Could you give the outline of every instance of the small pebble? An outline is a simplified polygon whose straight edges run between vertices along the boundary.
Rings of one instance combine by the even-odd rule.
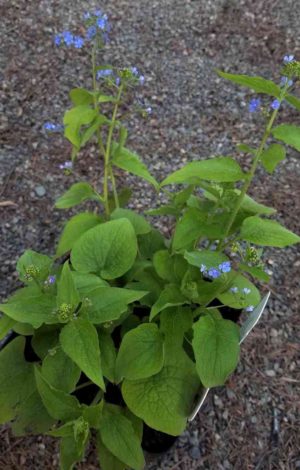
[[[266,370],[265,373],[268,377],[274,377],[276,376],[276,372],[273,370]]]
[[[46,192],[46,190],[43,185],[39,185],[35,187],[35,192],[38,197],[42,197],[45,196]]]

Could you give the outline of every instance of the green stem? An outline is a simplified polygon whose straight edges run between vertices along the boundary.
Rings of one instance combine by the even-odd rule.
[[[115,207],[118,208],[120,207],[119,200],[117,192],[116,185],[115,176],[114,176],[112,167],[110,165],[110,177],[112,184],[113,191],[115,204]]]
[[[88,382],[85,382],[76,387],[75,391],[76,390],[77,391],[86,387],[92,384],[94,382],[90,381],[86,381]]]
[[[95,396],[91,403],[91,405],[96,405],[100,400],[102,396],[102,392],[100,389]]]
[[[109,130],[107,139],[105,155],[104,160],[104,200],[106,216],[109,217],[110,213],[109,205],[108,200],[108,180],[111,175],[111,169],[109,159],[110,159],[111,147],[113,132],[115,127],[117,114],[120,101],[123,89],[123,86],[121,85],[118,91],[116,102],[114,108],[111,122]],[[116,191],[114,182],[113,184],[114,188],[114,192]]]
[[[274,122],[277,116],[279,109],[275,109],[272,114],[266,128],[264,133],[259,147],[256,152],[247,178],[241,190],[235,206],[227,223],[225,229],[224,235],[218,247],[218,251],[221,251],[224,247],[224,241],[227,237],[239,211],[242,204],[245,196],[251,184],[253,179],[263,151],[267,140],[269,138],[272,128]],[[287,87],[285,87],[282,91],[278,101],[281,103],[284,97]]]

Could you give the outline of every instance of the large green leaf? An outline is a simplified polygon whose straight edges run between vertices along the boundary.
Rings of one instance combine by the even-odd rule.
[[[63,350],[79,367],[85,374],[89,378],[102,389],[105,389],[105,386],[102,373],[100,351],[97,332],[94,326],[85,317],[78,317],[78,318],[70,322],[61,330],[60,337],[60,342]]]
[[[165,239],[157,229],[152,229],[152,231],[146,234],[138,236],[138,241],[139,253],[142,258],[147,259],[151,259],[156,251],[166,248]]]
[[[55,421],[48,413],[44,406],[39,394],[36,389],[33,389],[31,394],[23,401],[18,409],[17,415],[11,425],[12,431],[15,436],[21,436],[31,434],[35,435],[40,434],[46,433],[49,429],[55,422]],[[34,377],[32,373],[33,385],[35,388]]]
[[[96,445],[98,456],[98,457],[101,467],[102,470],[124,470],[128,468],[125,463],[123,463],[109,451],[103,443],[101,439],[100,433],[98,432],[96,440]]]
[[[101,329],[98,332],[99,344],[101,356],[101,359],[103,374],[110,382],[115,382],[115,371],[116,355],[116,351],[114,343],[110,333],[109,333]]]
[[[50,326],[47,325],[40,328],[34,332],[31,342],[31,344],[36,354],[43,360],[51,350],[56,347],[59,339],[59,331],[56,325]]]
[[[195,161],[187,164],[182,168],[169,175],[160,185],[163,186],[170,184],[199,184],[203,180],[222,182],[233,182],[243,180],[246,176],[242,171],[238,163],[230,157],[216,157],[211,159],[199,161]]]
[[[122,313],[124,313],[127,309],[129,304],[144,297],[148,292],[140,290],[132,290],[123,288],[107,287],[99,287],[88,293],[88,297],[92,304],[89,311],[89,317],[92,323],[99,324],[119,319]]]
[[[222,253],[217,251],[207,250],[203,249],[203,250],[194,251],[190,252],[185,252],[184,257],[190,265],[195,266],[199,268],[203,265],[208,269],[213,267],[218,268],[218,265],[226,261],[228,261],[228,257]]]
[[[49,384],[58,389],[67,392],[72,392],[75,388],[80,376],[81,372],[78,366],[65,354],[60,346],[57,346],[50,351],[44,359],[43,362],[41,372],[43,376]]]
[[[66,111],[64,117],[63,122],[65,126],[65,130],[64,134],[67,139],[78,149],[80,148],[81,142],[80,130],[81,126],[85,126],[91,123],[95,119],[97,115],[97,111],[86,104],[82,105],[76,106]]]
[[[16,323],[14,320],[7,316],[3,314],[0,319],[0,341],[4,338],[5,338],[8,333],[13,327]]]
[[[73,396],[69,395],[63,391],[56,388],[49,384],[40,371],[36,366],[35,369],[35,373],[36,385],[41,398],[44,405],[47,410],[52,417],[58,420],[68,421],[69,420],[75,419],[81,415],[81,407],[77,399]]]
[[[122,218],[126,218],[130,221],[133,226],[135,230],[136,235],[140,235],[149,233],[152,229],[150,224],[147,222],[145,218],[131,210],[128,209],[118,208],[112,212],[111,217],[114,220]]]
[[[247,212],[253,213],[254,214],[258,214],[271,215],[275,213],[276,209],[269,207],[257,202],[252,198],[248,195],[245,195],[241,206],[241,209]],[[236,190],[238,195],[239,193],[240,195],[240,191]]]
[[[60,277],[57,283],[57,306],[59,307],[65,303],[72,306],[73,310],[78,305],[80,298],[77,289],[76,289],[74,281],[71,270],[70,271],[69,261],[66,261],[63,266],[62,272]]]
[[[173,435],[178,435],[182,433],[185,428],[187,419],[192,407],[195,396],[200,386],[194,364],[180,347],[176,343],[176,347],[166,350],[166,355],[165,364],[162,370],[157,374],[151,377],[141,380],[134,381],[130,380],[124,380],[122,387],[122,391],[123,397],[128,407],[137,416],[145,421],[147,425],[159,431]]]
[[[239,329],[237,325],[229,320],[224,320],[221,316],[213,315],[205,315],[198,320],[194,325],[194,329],[193,348],[196,360],[196,367],[202,384],[206,387],[211,387],[223,385],[230,373],[232,373],[237,365],[239,357]]]
[[[117,406],[105,404],[103,411],[101,422],[100,433],[101,439],[106,448],[116,457],[134,470],[138,470],[143,468],[145,463],[142,449],[138,437],[130,420],[124,416],[121,409]]]
[[[227,284],[227,289],[218,292],[217,297],[223,304],[232,308],[240,309],[251,305],[255,306],[259,303],[260,299],[260,294],[256,286],[252,283],[245,277],[241,274],[239,274],[232,272],[232,279],[231,283]],[[237,292],[232,292],[230,288],[237,288]],[[246,288],[247,295],[242,291]]]
[[[157,190],[158,184],[149,172],[145,164],[141,162],[141,161],[138,155],[124,147],[120,147],[114,142],[113,149],[113,156],[112,163],[116,166],[120,168],[144,179],[153,185]]]
[[[0,384],[0,424],[7,422],[14,418],[17,414],[18,408],[31,394],[34,389],[33,365],[25,361],[23,352],[25,345],[25,338],[17,337],[0,351],[0,375],[1,379]]]
[[[261,156],[261,160],[262,164],[266,170],[270,173],[272,173],[275,169],[279,163],[285,159],[286,153],[285,149],[282,145],[278,144],[272,144],[265,150],[264,150]],[[299,146],[300,144],[300,127],[299,129]]]
[[[50,272],[51,267],[54,261],[49,257],[45,255],[36,252],[32,250],[26,250],[22,256],[19,259],[17,263],[17,269],[19,276],[21,280],[27,283],[28,281],[26,274],[26,268],[33,267],[37,269],[36,279],[43,281],[46,279]]]
[[[92,104],[93,102],[93,94],[87,90],[83,88],[75,88],[71,90],[69,94],[72,101],[75,106],[85,105]]]
[[[83,458],[87,441],[88,436],[83,436],[85,440],[76,440],[75,435],[71,435],[62,438],[60,444],[60,466],[61,470],[72,470],[75,464]]]
[[[98,276],[93,274],[83,273],[76,271],[72,271],[72,275],[75,283],[75,285],[78,291],[82,297],[88,297],[91,291],[92,291],[97,288],[102,287],[109,287],[109,286],[108,282],[102,279]]]
[[[76,270],[83,272],[98,273],[103,279],[114,279],[121,276],[130,269],[134,262],[137,254],[137,241],[133,226],[128,220],[124,218],[103,223],[91,229],[82,236],[75,244],[72,251],[71,258],[72,264]]]
[[[85,201],[90,200],[99,200],[99,196],[98,196],[93,188],[89,183],[85,182],[80,182],[72,185],[56,202],[55,207],[59,209],[65,209],[73,207]]]
[[[235,74],[226,73],[219,70],[217,70],[218,75],[224,78],[240,85],[251,89],[258,93],[263,93],[279,98],[281,91],[280,87],[271,81],[265,79],[261,77],[255,76],[253,77],[245,75]]]
[[[19,290],[5,303],[0,305],[0,311],[1,311],[11,318],[22,323],[29,323],[35,328],[39,328],[44,323],[52,323],[56,322],[54,313],[56,306],[56,299],[53,295],[41,292],[41,291],[37,286],[33,285],[32,286],[23,288]]]
[[[123,378],[134,380],[146,378],[156,374],[162,369],[164,360],[163,336],[160,332],[156,324],[145,323],[127,332],[123,338],[117,357],[116,368],[116,374],[119,381]]]
[[[160,328],[166,337],[168,341],[175,341],[179,344],[181,344],[184,335],[188,330],[192,328],[193,320],[193,311],[188,307],[175,307],[166,309],[161,313],[160,320]]]
[[[56,256],[59,257],[72,249],[76,241],[86,232],[90,229],[101,223],[102,221],[101,217],[95,214],[87,212],[83,212],[85,213],[78,214],[73,217],[67,222],[65,226],[62,234],[59,240],[56,252]]]
[[[300,242],[300,237],[287,229],[275,221],[261,218],[257,216],[249,217],[244,220],[241,228],[240,239],[259,245],[266,246],[283,247]]]
[[[174,284],[168,284],[163,290],[160,295],[158,299],[154,304],[151,309],[150,316],[150,322],[163,310],[169,307],[177,306],[182,305],[189,302],[186,298],[180,291],[179,287]]]
[[[300,151],[300,127],[298,126],[285,124],[281,124],[272,130],[272,133],[275,138],[284,142],[299,151]]]

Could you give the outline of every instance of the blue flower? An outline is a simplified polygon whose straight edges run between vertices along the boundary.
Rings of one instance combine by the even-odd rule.
[[[95,25],[90,26],[87,30],[86,35],[86,36],[88,40],[90,40],[94,38],[96,36],[97,30]]]
[[[60,45],[62,40],[60,35],[58,33],[56,36],[55,34],[54,41],[55,45],[58,46]]]
[[[137,67],[131,67],[130,69],[132,73],[134,76],[138,76],[139,74]]]
[[[219,266],[220,271],[223,273],[227,273],[231,271],[231,265],[230,261],[226,261],[222,263]]]
[[[142,75],[140,75],[139,80],[140,85],[143,85],[145,81],[145,77]]]
[[[242,292],[246,295],[250,294],[251,291],[252,290],[246,287],[242,289]]]
[[[258,110],[261,104],[261,102],[260,98],[255,98],[251,99],[251,100],[249,104],[249,112],[254,112]]]
[[[282,77],[281,78],[280,84],[281,86],[285,86],[287,83],[290,88],[293,84],[293,80],[292,80],[285,76],[284,76]]]
[[[62,34],[63,39],[65,43],[68,47],[72,45],[73,45],[74,38],[73,34],[69,31],[64,31]]]
[[[203,264],[201,264],[200,271],[201,273],[205,273],[207,269],[207,267]]]
[[[50,275],[45,282],[45,284],[51,285],[55,283],[56,279],[56,276],[54,275]]]
[[[75,48],[79,49],[83,47],[84,43],[84,39],[82,37],[78,36],[74,36],[74,42],[73,40],[74,46]]]
[[[208,271],[208,275],[214,279],[219,278],[221,274],[219,270],[215,268],[210,268]]]
[[[271,103],[271,108],[275,110],[278,110],[280,106],[280,101],[276,99]]]
[[[96,76],[97,79],[109,77],[113,72],[111,69],[105,69],[103,70],[98,70]]]
[[[104,30],[106,26],[107,20],[105,17],[99,17],[96,21],[96,25],[97,25],[99,29]]]
[[[230,288],[230,292],[234,293],[234,294],[238,292],[238,287],[235,286]]]
[[[283,62],[286,64],[290,63],[294,61],[294,55],[285,55],[283,59]]]
[[[68,161],[64,162],[65,163],[59,165],[59,168],[62,170],[71,170],[73,168],[73,164],[72,161]]]
[[[246,312],[252,312],[254,310],[254,306],[252,305],[248,305],[250,306],[246,307],[245,311],[246,309]]]
[[[86,20],[90,19],[91,15],[89,12],[85,12],[83,16],[83,19]]]
[[[65,128],[62,125],[49,122],[46,122],[43,126],[46,131],[53,132],[60,132]]]
[[[99,17],[103,16],[102,15],[102,11],[99,9],[97,9],[96,11],[95,9],[94,16]]]
[[[116,85],[119,86],[121,82],[121,81],[120,77],[117,77],[115,83],[116,81]]]
[[[146,108],[145,111],[149,116],[152,112],[152,106],[151,108],[150,106]]]

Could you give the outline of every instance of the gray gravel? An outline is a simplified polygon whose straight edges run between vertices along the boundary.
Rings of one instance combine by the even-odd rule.
[[[214,68],[277,77],[282,56],[288,52],[300,57],[299,23],[300,19],[300,0],[218,0],[214,1],[196,0],[111,0],[105,8],[105,2],[48,0],[2,0],[0,7],[2,48],[0,54],[1,96],[0,201],[6,204],[1,206],[0,295],[4,299],[18,284],[15,269],[16,260],[27,247],[51,253],[65,215],[53,208],[54,199],[76,179],[61,174],[57,166],[69,157],[69,145],[59,137],[47,137],[42,130],[42,124],[48,120],[59,121],[68,103],[68,90],[89,80],[88,60],[83,53],[56,49],[52,43],[53,34],[64,29],[80,30],[80,17],[85,10],[103,6],[111,18],[112,26],[111,43],[105,50],[103,60],[120,66],[135,65],[144,72],[147,80],[141,95],[153,109],[153,116],[145,122],[132,116],[129,123],[131,133],[128,145],[139,153],[158,179],[190,160],[214,154],[231,154],[239,141],[255,143],[258,137],[257,128],[262,122],[259,116],[248,116],[247,107],[249,93],[219,79],[214,72]],[[266,255],[269,269],[273,272],[273,295],[263,321],[245,344],[239,368],[226,387],[211,393],[197,420],[193,422],[171,451],[147,464],[149,470],[170,469],[293,469],[299,467],[297,388],[299,384],[299,349],[297,342],[300,255],[297,246],[283,251],[269,250]],[[287,161],[271,177],[259,172],[253,194],[261,201],[278,207],[278,219],[299,234],[299,156],[291,152]],[[5,439],[0,443],[2,468],[57,468],[57,456],[51,440],[26,439],[12,441],[3,427]],[[139,210],[156,205],[156,197],[147,185],[133,178],[127,178],[135,187],[135,205]],[[85,176],[95,178],[95,148],[82,154],[77,170]],[[95,469],[95,454],[91,451],[81,469]],[[299,114],[288,108],[281,114],[300,124]],[[274,435],[274,418],[278,413],[279,433]]]

